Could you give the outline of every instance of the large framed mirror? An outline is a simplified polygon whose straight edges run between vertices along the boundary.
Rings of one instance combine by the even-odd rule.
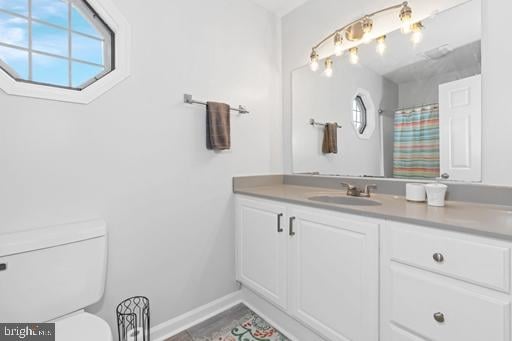
[[[330,175],[406,179],[434,179],[439,177],[457,181],[480,182],[482,178],[481,169],[482,114],[481,97],[481,0],[460,1],[456,6],[434,12],[430,17],[421,20],[422,28],[405,35],[400,29],[389,32],[368,44],[361,42],[356,49],[347,50],[342,57],[335,57],[334,63],[320,59],[319,64],[332,70],[312,72],[308,65],[292,72],[292,156],[294,173],[310,173]],[[333,133],[336,148],[324,149],[326,135],[333,144]],[[327,129],[325,123],[333,123],[337,129]]]

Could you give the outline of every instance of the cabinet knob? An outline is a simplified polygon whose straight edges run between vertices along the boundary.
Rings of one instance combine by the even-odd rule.
[[[443,313],[439,312],[438,312],[433,315],[433,316],[435,320],[436,321],[440,323],[444,323],[445,321],[445,317]]]
[[[441,176],[442,179],[444,180],[448,180],[450,177],[451,176],[447,173],[443,173]]]
[[[444,261],[444,256],[440,253],[435,253],[433,256],[433,258],[436,262],[441,263]]]

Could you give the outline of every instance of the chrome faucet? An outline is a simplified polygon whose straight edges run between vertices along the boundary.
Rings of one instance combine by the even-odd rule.
[[[362,190],[356,186],[353,185],[348,183],[342,183],[340,184],[346,187],[347,187],[347,193],[345,193],[349,196],[360,197],[367,197],[369,198],[371,194],[370,190],[372,189],[376,189],[378,185],[374,184],[366,184],[364,190]]]

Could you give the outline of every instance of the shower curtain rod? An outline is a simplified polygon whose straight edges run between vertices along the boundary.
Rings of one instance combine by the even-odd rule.
[[[418,106],[403,108],[401,108],[395,111],[395,113],[409,112],[413,112],[419,110],[433,109],[437,109],[439,108],[439,104],[437,103],[432,103],[430,104],[422,105]]]

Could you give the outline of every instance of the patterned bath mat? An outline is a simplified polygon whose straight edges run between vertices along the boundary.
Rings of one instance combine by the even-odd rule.
[[[289,341],[289,339],[283,335],[276,329],[256,314],[251,312],[238,321],[236,325],[231,326],[230,330],[221,331],[207,338],[203,338],[197,341]]]

